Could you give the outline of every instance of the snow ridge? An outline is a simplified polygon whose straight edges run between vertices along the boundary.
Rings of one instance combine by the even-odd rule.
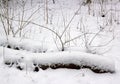
[[[5,51],[8,53],[5,56],[4,62],[9,65],[12,66],[14,65],[16,68],[16,66],[20,66],[22,69],[26,69],[26,65],[28,66],[29,70],[34,70],[34,69],[37,65],[38,67],[43,69],[45,66],[46,68],[44,69],[50,68],[55,68],[56,70],[57,66],[59,68],[63,68],[61,67],[66,68],[64,67],[70,68],[69,65],[71,65],[71,64],[76,67],[78,67],[74,69],[87,68],[89,68],[93,70],[93,71],[95,70],[99,70],[99,72],[108,72],[112,73],[115,72],[115,66],[114,61],[106,57],[101,56],[97,55],[90,54],[81,52],[67,52],[51,53],[30,53],[22,52],[24,51],[19,52],[16,50],[14,50],[6,48]],[[20,54],[21,53],[23,54]]]

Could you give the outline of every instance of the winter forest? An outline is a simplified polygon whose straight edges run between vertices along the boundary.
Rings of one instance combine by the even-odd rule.
[[[0,84],[120,84],[120,51],[119,53],[120,47],[120,0],[0,0]]]

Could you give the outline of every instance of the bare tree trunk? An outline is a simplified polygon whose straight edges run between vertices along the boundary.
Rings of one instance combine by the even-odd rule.
[[[55,4],[55,0],[51,0],[53,1],[53,4]]]
[[[44,16],[45,20],[45,23],[48,24],[48,0],[45,0],[45,18]]]
[[[8,0],[6,0],[5,3],[5,7],[6,11],[5,9],[6,14],[5,12],[6,17],[9,18],[9,9]],[[10,24],[9,20],[8,18],[7,20],[7,33],[9,36],[10,32],[10,28],[9,24]]]

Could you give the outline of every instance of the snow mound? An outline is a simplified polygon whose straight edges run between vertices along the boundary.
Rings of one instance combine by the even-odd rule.
[[[16,50],[8,49],[6,47],[5,51],[6,53],[4,57],[4,63],[10,66],[10,67],[12,66],[19,67],[19,69],[25,69],[29,70],[36,71],[36,68],[38,72],[40,68],[44,70],[48,68],[56,69],[59,68],[66,68],[75,69],[88,68],[97,73],[101,73],[108,72],[112,73],[115,72],[115,66],[114,61],[106,57],[96,55],[80,52],[66,52],[50,53],[28,53],[21,51],[21,52]]]
[[[30,51],[36,53],[40,53],[48,51],[47,50],[46,46],[44,45],[40,42],[28,39],[24,39],[11,37],[8,37],[8,42],[6,38],[2,37],[0,37],[0,46],[4,46],[8,48],[11,48],[15,50],[23,50]]]

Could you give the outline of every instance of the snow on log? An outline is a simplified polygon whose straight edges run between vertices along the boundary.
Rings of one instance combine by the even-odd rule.
[[[18,50],[23,50],[30,51],[36,53],[45,53],[47,50],[46,46],[41,43],[42,42],[32,40],[30,39],[24,39],[12,37],[8,37],[8,42],[7,39],[4,37],[0,37],[0,46],[3,46],[11,49]]]
[[[5,58],[4,60],[5,64],[11,67],[16,67],[21,70],[26,69],[26,64],[27,66],[27,70],[39,71],[39,69],[43,69],[44,70],[48,68],[56,69],[59,68],[64,68],[75,69],[88,68],[97,73],[108,73],[106,72],[114,73],[115,71],[115,67],[114,62],[113,60],[106,57],[101,56],[97,55],[90,54],[86,53],[78,52],[67,52],[51,53],[29,53],[21,51],[21,52],[16,50],[8,49],[6,47],[5,51],[6,50]]]

